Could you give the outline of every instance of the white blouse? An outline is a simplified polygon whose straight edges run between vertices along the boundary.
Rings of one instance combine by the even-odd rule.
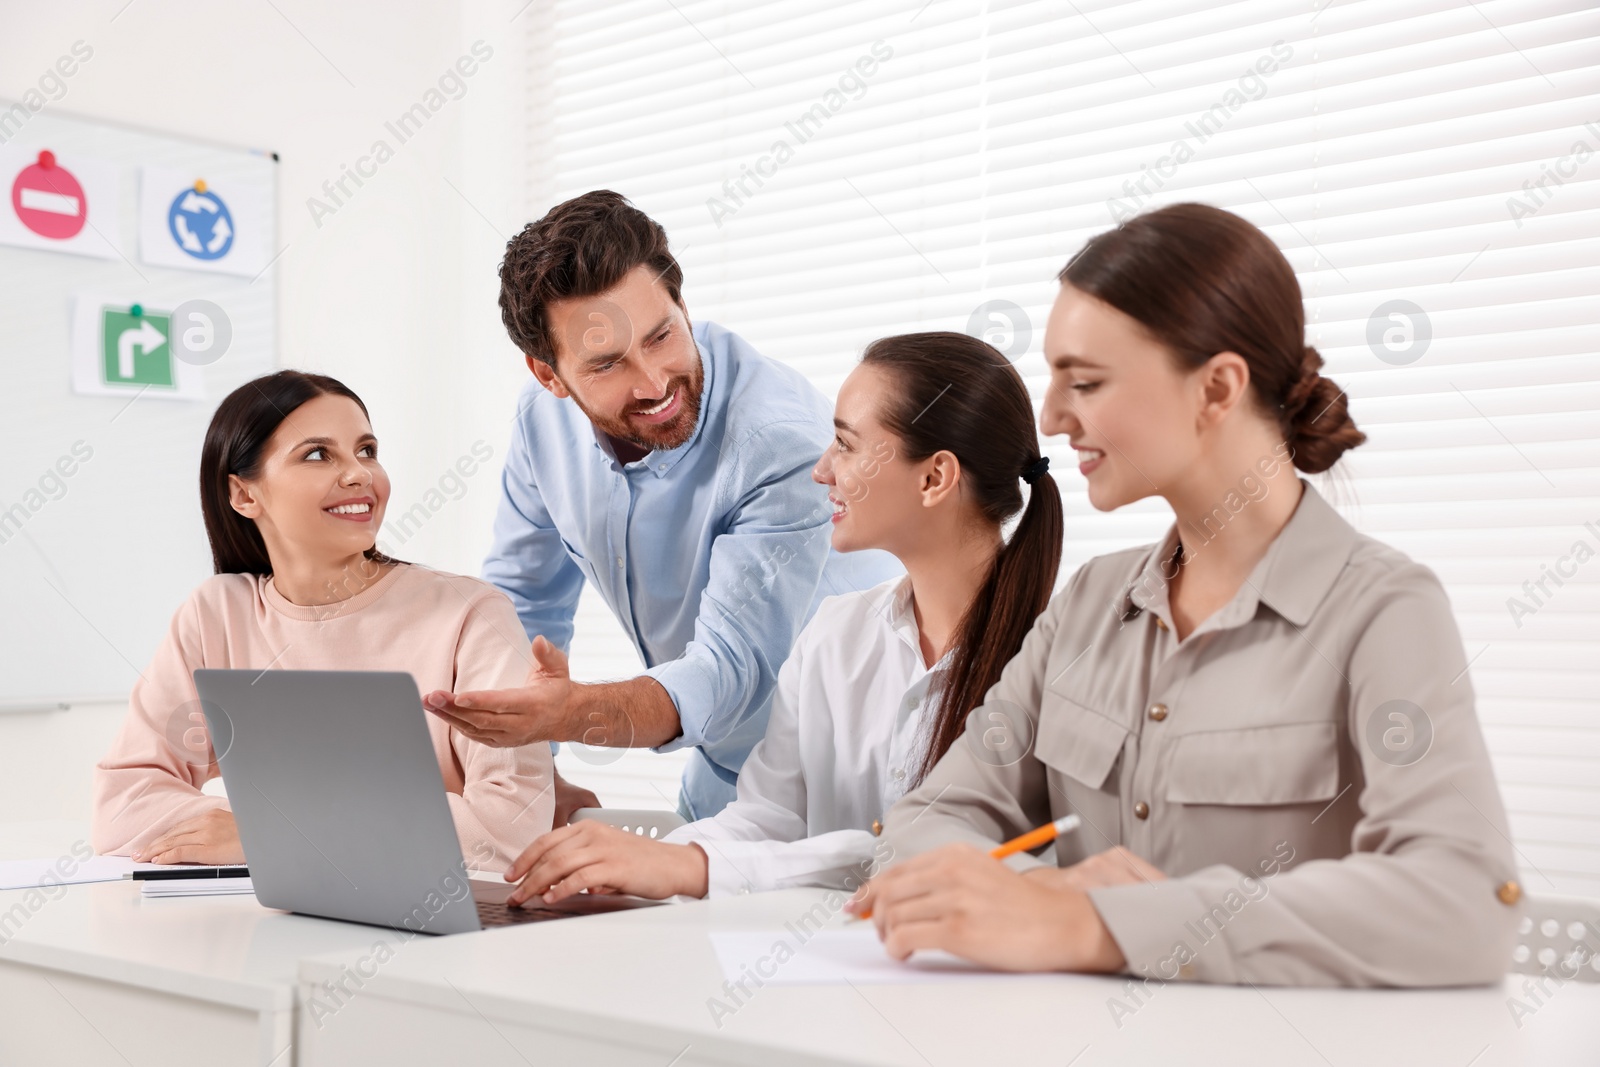
[[[779,674],[767,732],[746,760],[738,780],[737,798],[719,813],[672,831],[664,841],[700,844],[709,857],[708,897],[801,886],[854,887],[876,872],[874,824],[906,793],[920,764],[932,709],[929,689],[948,664],[948,655],[931,669],[924,665],[908,576],[901,576],[871,588],[825,599],[801,633]]]

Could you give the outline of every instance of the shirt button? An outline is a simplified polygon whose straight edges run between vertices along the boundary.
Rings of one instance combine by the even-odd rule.
[[[1149,805],[1144,801],[1136,803],[1133,810],[1136,817],[1142,820],[1147,819],[1149,815]]]
[[[903,780],[905,776],[904,770],[900,768],[896,768],[892,770],[892,777],[897,781]]]
[[[621,569],[625,567],[624,561],[623,557],[619,556],[616,559],[616,564],[619,569]]]
[[[1168,625],[1163,618],[1158,615],[1154,617],[1158,629],[1164,632],[1169,629]]]
[[[1500,885],[1496,891],[1497,898],[1504,904],[1509,906],[1518,903],[1522,894],[1520,886],[1515,880],[1508,880]]]
[[[667,470],[667,464],[663,463],[658,465],[658,470],[663,472]]]
[[[1161,703],[1156,703],[1151,705],[1148,712],[1149,716],[1152,720],[1160,722],[1165,720],[1168,714],[1168,710],[1167,706]]]

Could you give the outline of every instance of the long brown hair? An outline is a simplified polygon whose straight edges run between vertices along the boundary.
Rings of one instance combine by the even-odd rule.
[[[1302,293],[1290,264],[1269,237],[1246,220],[1222,209],[1198,203],[1180,203],[1137,216],[1091,239],[1058,275],[1058,280],[1111,305],[1139,322],[1170,350],[1181,367],[1198,368],[1218,352],[1235,351],[1247,362],[1257,407],[1279,424],[1296,467],[1311,474],[1326,471],[1345,451],[1366,441],[1349,415],[1346,396],[1336,383],[1320,374],[1324,358],[1306,342]]]
[[[922,460],[942,450],[952,452],[960,463],[961,483],[985,519],[999,526],[1022,510],[1017,527],[997,554],[986,578],[958,624],[917,780],[921,781],[963,732],[968,714],[979,705],[1050,600],[1062,551],[1063,519],[1059,489],[1042,462],[1031,400],[1016,368],[995,348],[966,334],[930,331],[878,339],[866,348],[861,362],[888,371],[897,389],[881,420],[900,440],[907,459]],[[1033,478],[1025,510],[1021,487],[1025,476]]]
[[[358,395],[334,378],[295,370],[284,370],[246,382],[224,398],[211,419],[202,448],[199,479],[202,512],[213,556],[215,573],[273,574],[271,562],[256,522],[236,512],[230,504],[229,474],[248,480],[258,476],[264,448],[275,431],[295,409],[318,396],[333,394],[353,400],[366,415],[367,408]],[[365,551],[366,558],[384,563],[389,559],[374,547]]]

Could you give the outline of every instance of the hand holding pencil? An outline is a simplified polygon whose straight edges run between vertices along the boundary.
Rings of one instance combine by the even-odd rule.
[[[941,950],[1000,970],[1114,972],[1127,963],[1089,894],[1092,886],[1077,886],[1068,874],[1079,868],[1038,867],[1024,875],[994,860],[1046,844],[1080,825],[1078,816],[1068,815],[1000,845],[986,854],[965,843],[953,843],[909,858],[878,874],[847,908],[860,917],[872,917],[885,952],[893,959],[906,960],[917,950]]]
[[[1060,835],[1074,830],[1080,825],[1081,819],[1075,814],[1069,814],[1013,838],[990,851],[990,857],[999,860],[1019,852],[1030,851],[1054,840]],[[872,918],[872,911],[869,906],[854,917],[860,920],[866,920]]]

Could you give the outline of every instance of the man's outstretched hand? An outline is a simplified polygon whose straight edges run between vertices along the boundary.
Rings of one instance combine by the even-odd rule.
[[[523,688],[454,693],[439,689],[423,697],[424,708],[442,719],[471,739],[493,747],[515,747],[536,742],[569,739],[574,684],[570,678],[567,657],[541,635],[533,640],[531,647],[533,660]]]

